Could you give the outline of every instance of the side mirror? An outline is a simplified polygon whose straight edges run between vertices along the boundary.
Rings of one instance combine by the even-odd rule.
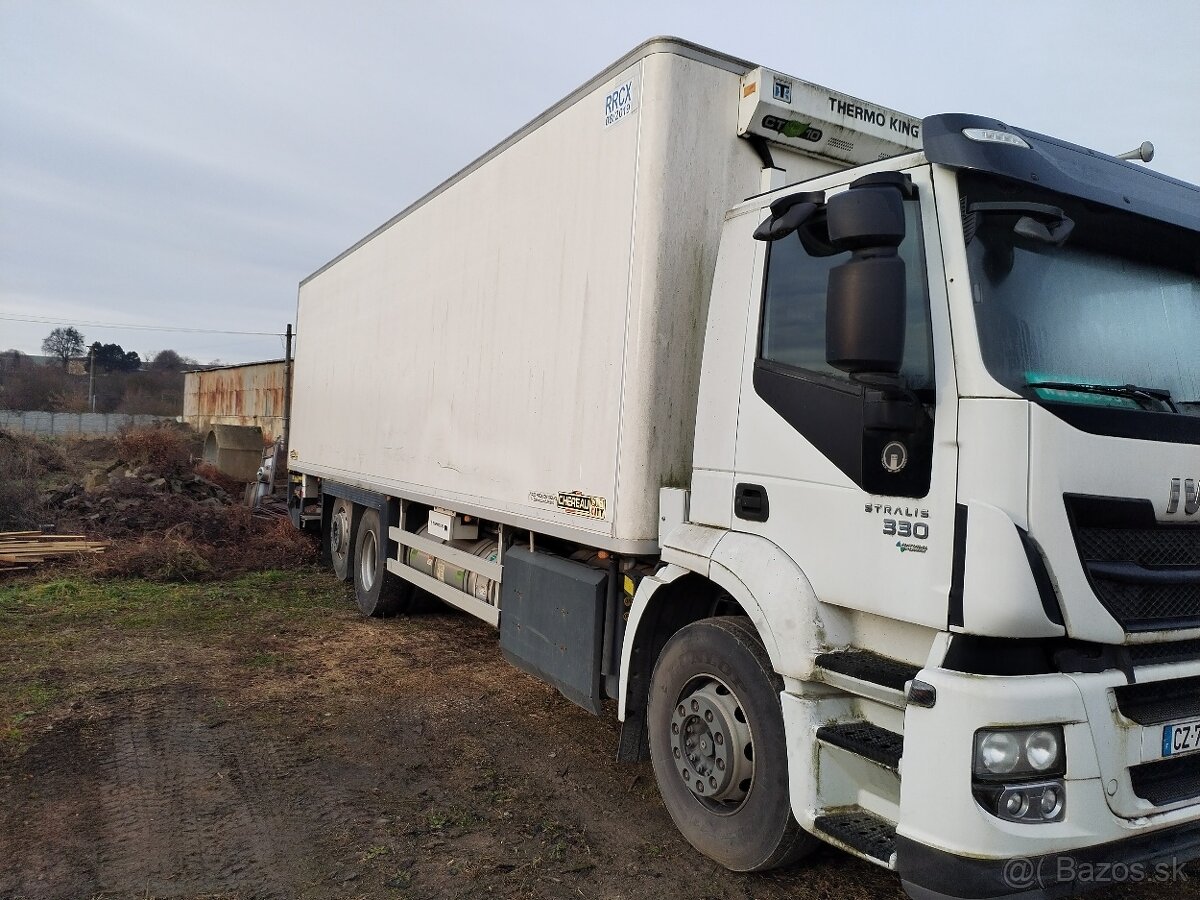
[[[755,240],[770,242],[778,240],[794,232],[802,225],[810,219],[823,203],[823,192],[801,192],[777,199],[770,206],[770,215],[758,226],[753,234]]]
[[[826,359],[831,366],[852,374],[898,374],[902,362],[906,319],[906,266],[896,250],[905,237],[905,219],[902,193],[896,186],[868,184],[848,190],[828,200],[827,222],[830,241],[840,250],[852,251],[852,259],[830,271],[827,290]]]
[[[1064,216],[1057,220],[1049,223],[1044,223],[1029,216],[1021,216],[1017,221],[1013,229],[1015,235],[1038,243],[1055,246],[1062,246],[1072,233],[1074,226],[1074,221]]]

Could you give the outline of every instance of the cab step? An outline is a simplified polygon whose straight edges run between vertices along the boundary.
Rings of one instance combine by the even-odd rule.
[[[818,816],[815,820],[815,828],[834,842],[860,855],[890,868],[895,853],[896,835],[896,826],[882,817],[858,807],[850,807]]]
[[[856,721],[839,724],[821,726],[816,733],[817,739],[827,744],[838,747],[870,760],[890,770],[898,772],[903,750],[903,736],[867,721]]]
[[[881,656],[870,651],[846,650],[820,654],[815,660],[817,668],[815,674],[817,678],[832,686],[856,695],[867,697],[900,709],[905,707],[904,691],[906,683],[916,677],[920,670],[918,666]]]

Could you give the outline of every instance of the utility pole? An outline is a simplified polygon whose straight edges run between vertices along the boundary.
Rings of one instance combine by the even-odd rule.
[[[89,350],[89,386],[88,391],[90,412],[95,413],[95,394],[94,390],[95,374],[95,362],[94,358],[95,352],[94,344]]]
[[[276,479],[276,475],[281,476],[285,486],[289,485],[288,469],[290,444],[290,424],[292,401],[292,341],[293,335],[292,324],[288,322],[285,334],[284,401],[282,464],[283,473],[275,473],[278,463],[273,468],[273,483]]]

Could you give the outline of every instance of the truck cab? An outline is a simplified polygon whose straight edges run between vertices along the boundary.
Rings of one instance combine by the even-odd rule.
[[[721,689],[738,690],[719,675],[664,673],[662,645],[688,630],[672,612],[708,590],[738,608],[760,638],[780,688],[791,814],[802,830],[897,872],[913,897],[1046,896],[1174,872],[1200,851],[1200,618],[1200,191],[1135,164],[978,116],[939,115],[921,122],[922,150],[763,193],[726,213],[709,306],[689,491],[663,490],[662,568],[641,582],[626,631],[622,712],[628,731],[646,734],[667,805],[691,842],[735,868],[756,868],[729,823],[750,801],[746,791],[702,778],[721,756],[692,751],[747,736],[703,724],[710,711],[722,724]],[[703,661],[701,646],[676,654]]]

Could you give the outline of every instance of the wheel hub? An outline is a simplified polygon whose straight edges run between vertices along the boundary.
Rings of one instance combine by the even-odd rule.
[[[347,549],[348,539],[348,531],[345,512],[341,510],[333,516],[330,529],[330,548],[333,553],[343,555]]]
[[[753,777],[753,755],[750,729],[736,696],[722,683],[714,679],[706,679],[679,699],[671,719],[672,749],[678,771],[692,793],[702,799],[719,803],[738,803],[746,797]]]

